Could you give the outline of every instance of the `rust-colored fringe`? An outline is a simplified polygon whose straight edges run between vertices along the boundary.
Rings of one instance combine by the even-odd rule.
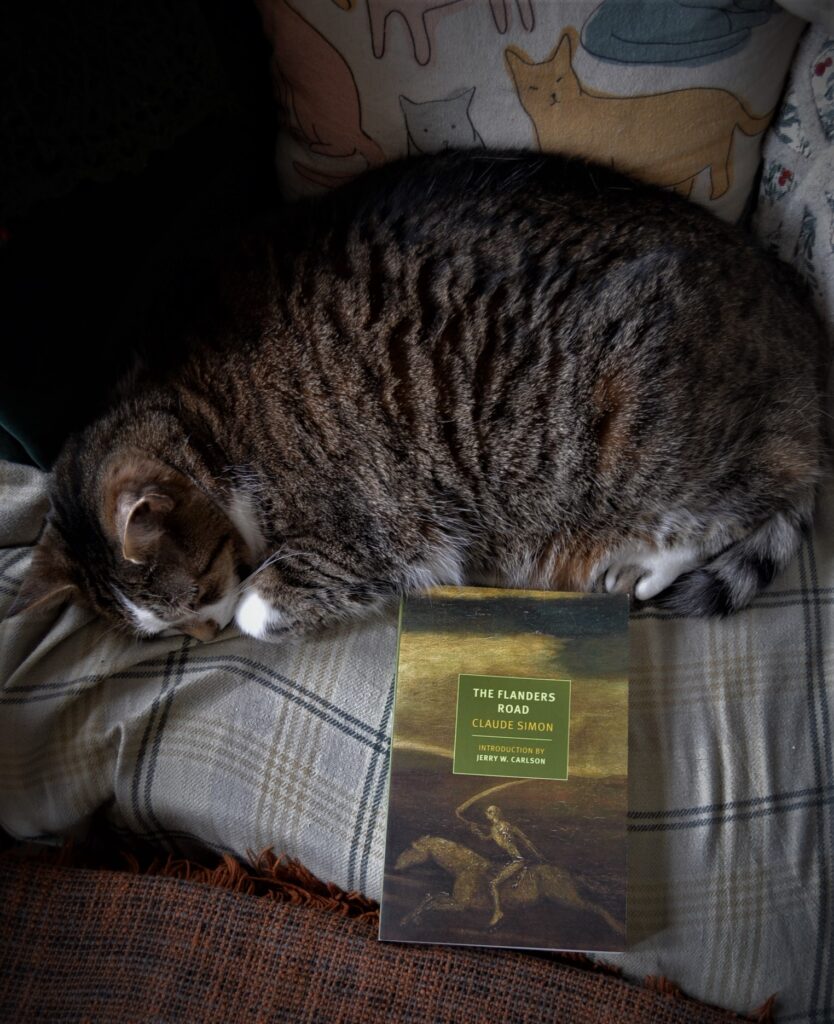
[[[32,860],[61,867],[125,871],[132,874],[173,878],[220,887],[236,893],[267,898],[277,902],[309,907],[353,918],[366,919],[372,924],[378,921],[379,907],[377,902],[356,891],[348,892],[333,883],[324,883],[297,860],[286,856],[278,856],[269,848],[256,856],[250,853],[248,865],[229,855],[224,855],[211,864],[171,855],[165,858],[136,849],[99,848],[69,839],[60,848],[31,843],[20,844],[3,852],[2,856]]]
[[[684,997],[680,987],[676,984],[663,976],[647,976],[644,980],[645,987],[650,990],[677,999]]]
[[[171,855],[164,859],[157,856],[143,857],[135,852],[122,849],[114,853],[111,847],[107,855],[68,839],[62,848],[47,847],[30,844],[4,851],[3,856],[21,856],[65,867],[126,870],[132,874],[167,877],[218,887],[240,894],[267,898],[277,902],[312,908],[367,922],[369,935],[375,933],[379,915],[379,904],[356,891],[345,891],[333,883],[324,883],[296,859],[277,855],[269,848],[257,855],[249,854],[249,863],[245,864],[230,855],[224,855],[213,866]],[[539,955],[573,968],[622,978],[620,966],[595,960],[580,952],[558,952],[530,951],[531,955]],[[677,984],[663,976],[646,976],[643,985],[648,989],[673,999],[705,1004],[686,995]],[[729,1017],[755,1024],[775,1024],[775,993],[749,1015],[727,1013]]]
[[[691,1000],[678,985],[664,976],[645,976],[643,985],[650,990],[674,999]],[[755,1024],[775,1024],[775,1006],[777,997],[774,993],[759,1007],[750,1014],[732,1014],[737,1019],[741,1021],[751,1021]],[[732,1011],[721,1010],[731,1015]]]
[[[268,848],[256,856],[249,852],[249,863],[245,865],[230,855],[224,855],[215,866],[206,866],[194,861],[170,856],[166,859],[156,858],[143,864],[134,854],[124,851],[120,854],[130,872],[140,874],[170,877],[222,887],[238,893],[262,897],[336,913],[341,916],[365,919],[375,932],[379,919],[379,904],[356,891],[346,892],[333,883],[324,883],[298,860],[284,856],[277,856]],[[573,967],[619,978],[623,973],[619,966],[598,961],[580,952],[544,953],[543,956]]]
[[[757,1024],[775,1024],[776,1019],[775,1012],[775,1007],[777,998],[776,994],[772,994],[762,1005],[753,1012],[752,1019]]]
[[[296,859],[276,855],[269,849],[256,856],[250,855],[250,864],[244,864],[227,854],[214,866],[205,866],[194,861],[170,856],[166,860],[156,859],[143,866],[134,854],[124,852],[122,856],[129,871],[138,874],[170,877],[220,887],[241,894],[263,897],[279,902],[308,907],[335,913],[340,916],[378,920],[379,908],[377,903],[356,891],[347,892],[333,883],[324,883]]]

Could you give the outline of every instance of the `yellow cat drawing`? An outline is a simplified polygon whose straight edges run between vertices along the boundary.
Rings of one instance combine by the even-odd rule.
[[[673,188],[688,196],[698,174],[708,168],[711,182],[710,199],[718,199],[731,188],[733,138],[736,127],[748,137],[764,132],[773,112],[759,117],[750,114],[732,92],[715,88],[690,88],[656,94],[617,96],[591,90],[581,82],[572,67],[573,55],[580,39],[575,29],[567,28],[547,61],[536,63],[515,46],[505,50],[505,58],[523,108],[533,122],[540,150],[580,155],[600,164],[610,165],[640,180]]]

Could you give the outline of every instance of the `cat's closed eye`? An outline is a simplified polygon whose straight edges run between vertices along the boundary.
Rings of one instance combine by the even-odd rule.
[[[197,599],[197,606],[200,607],[214,603],[220,599],[221,595],[220,589],[215,584],[211,584],[199,593]]]
[[[528,87],[528,91],[539,91],[539,87],[534,85],[529,85]]]
[[[190,587],[183,603],[189,610],[195,610],[217,601],[221,596],[221,590],[216,581],[205,583],[196,582]]]

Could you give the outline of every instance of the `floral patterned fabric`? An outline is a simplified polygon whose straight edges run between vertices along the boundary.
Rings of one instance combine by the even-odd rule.
[[[754,229],[765,245],[782,259],[795,265],[808,284],[818,309],[834,334],[834,175],[834,31],[829,34],[821,28],[809,29],[799,48],[782,106],[767,137],[763,152],[764,165],[758,205],[754,220]]]

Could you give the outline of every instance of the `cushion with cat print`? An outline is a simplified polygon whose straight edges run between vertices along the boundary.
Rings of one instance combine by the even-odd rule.
[[[283,119],[276,153],[280,178],[288,196],[312,194],[334,186],[377,164],[412,153],[436,151],[452,147],[529,148],[577,154],[688,195],[725,219],[736,220],[745,209],[758,165],[763,135],[777,106],[803,21],[768,0],[307,0],[258,0],[274,55],[274,81]],[[816,0],[791,0],[790,10],[814,16]]]

